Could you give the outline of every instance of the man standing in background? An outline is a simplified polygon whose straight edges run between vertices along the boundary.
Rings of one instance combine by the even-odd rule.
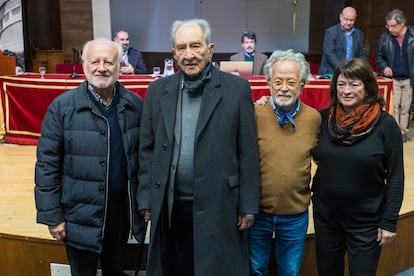
[[[403,143],[408,141],[407,135],[409,128],[410,107],[412,100],[413,89],[412,85],[414,81],[414,28],[407,25],[407,20],[404,14],[401,10],[396,9],[389,12],[386,16],[385,20],[388,31],[382,34],[379,41],[376,58],[376,64],[381,70],[384,76],[389,77],[393,79],[394,104],[394,117],[400,127]]]
[[[354,27],[357,15],[356,9],[349,6],[343,9],[339,16],[340,22],[337,24],[326,29],[323,44],[323,53],[318,75],[332,74],[339,62],[345,59],[350,59],[356,57],[366,60],[367,58],[364,48],[364,33],[359,29]]]

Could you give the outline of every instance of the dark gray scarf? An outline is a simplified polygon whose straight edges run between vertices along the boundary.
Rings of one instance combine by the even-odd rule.
[[[204,86],[211,78],[211,63],[210,61],[198,77],[192,79],[187,75],[184,73],[183,85],[184,91],[186,91],[190,93],[192,93],[203,90]]]

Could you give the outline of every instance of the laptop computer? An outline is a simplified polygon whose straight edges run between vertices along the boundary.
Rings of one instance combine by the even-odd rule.
[[[220,64],[220,70],[225,72],[234,74],[239,75],[243,77],[248,77],[252,75],[253,69],[253,62],[251,61],[221,61]]]

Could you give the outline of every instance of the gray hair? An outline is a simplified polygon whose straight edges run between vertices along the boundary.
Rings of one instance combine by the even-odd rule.
[[[264,67],[264,71],[267,81],[270,82],[273,74],[273,66],[276,62],[281,60],[294,61],[298,62],[300,65],[300,81],[304,83],[308,82],[311,78],[310,69],[309,63],[306,60],[303,54],[299,52],[295,52],[291,49],[284,51],[278,50],[274,51],[270,57],[267,60]]]
[[[176,31],[181,27],[185,25],[199,25],[202,30],[204,35],[204,39],[207,45],[208,44],[209,44],[211,40],[211,29],[209,24],[205,19],[195,18],[196,19],[184,20],[177,20],[172,24],[171,33],[172,44],[174,48],[175,46],[175,39]]]
[[[96,38],[98,39],[91,40],[86,42],[83,47],[82,54],[82,59],[84,63],[88,61],[87,53],[89,49],[90,45],[91,45],[96,42],[104,44],[108,44],[116,48],[117,52],[117,57],[116,61],[119,63],[123,62],[122,61],[122,57],[123,51],[121,44],[105,38]]]
[[[407,20],[404,14],[401,10],[397,9],[394,9],[387,14],[385,18],[386,21],[393,20],[394,20],[399,24],[403,23],[406,24]]]

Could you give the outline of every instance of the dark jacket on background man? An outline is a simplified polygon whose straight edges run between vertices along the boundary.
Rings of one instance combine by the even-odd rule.
[[[340,23],[337,24],[326,29],[324,38],[323,47],[323,53],[320,66],[319,73],[317,73],[321,75],[326,74],[333,74],[336,67],[340,62],[346,58],[346,43],[344,31]],[[366,53],[364,49],[364,33],[360,29],[356,28],[352,35],[353,41],[352,57],[361,58],[365,60],[367,59]]]
[[[109,158],[111,154],[109,150],[110,136],[108,121],[101,113],[88,94],[88,82],[84,81],[80,86],[57,97],[50,106],[42,124],[42,135],[39,140],[37,149],[38,153],[38,160],[36,164],[35,180],[36,184],[35,191],[37,214],[37,222],[48,225],[57,225],[66,221],[67,233],[65,244],[75,248],[100,253],[102,249],[102,238],[108,198]],[[122,140],[126,156],[128,184],[127,188],[129,209],[130,226],[137,239],[139,239],[138,216],[136,198],[138,183],[137,173],[138,169],[138,151],[140,124],[140,118],[143,102],[139,96],[129,91],[120,83],[115,82],[116,92],[119,96],[118,111],[117,117],[122,134]],[[54,199],[50,200],[50,191],[54,191]]]
[[[268,58],[267,55],[264,54],[259,52],[255,52],[253,65],[253,69],[252,74],[255,75],[264,75],[264,65]],[[245,61],[245,54],[242,52],[241,52],[231,56],[230,59],[232,61]]]
[[[128,63],[132,65],[134,68],[134,74],[144,74],[148,73],[148,71],[143,59],[142,54],[141,52],[135,49],[131,48],[129,48],[128,51]]]
[[[393,35],[387,31],[383,33],[380,37],[376,57],[376,64],[381,70],[382,73],[385,67],[389,67],[393,69],[395,48],[392,39],[394,39]],[[409,77],[412,85],[414,85],[414,26],[407,26],[407,30],[406,34],[407,38],[407,50],[406,52],[408,60]]]

